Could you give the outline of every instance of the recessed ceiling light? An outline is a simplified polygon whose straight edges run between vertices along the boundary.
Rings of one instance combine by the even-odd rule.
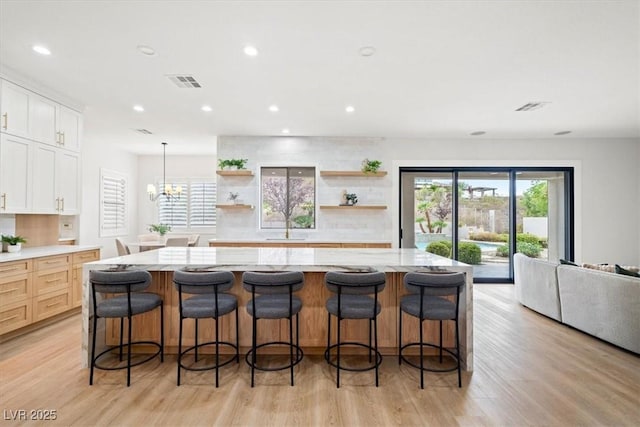
[[[565,131],[560,131],[553,134],[555,135],[559,135],[557,136],[566,135],[572,132],[573,131],[567,130]]]
[[[51,53],[49,49],[43,46],[39,45],[34,45],[33,48],[34,51],[40,54],[45,55],[50,55]]]
[[[155,50],[151,47],[147,45],[139,45],[136,47],[138,51],[145,55],[150,56],[155,56],[156,54]]]
[[[138,112],[143,112],[145,111],[143,106],[139,105],[135,105],[134,104],[133,109]]]
[[[486,134],[486,131],[475,131],[469,134],[473,136],[478,136]]]
[[[290,132],[291,131],[287,128],[283,128],[281,132],[284,134],[289,134]]]
[[[275,105],[270,105],[269,107],[269,111],[273,112],[277,112],[279,111],[279,107],[278,106],[274,104]]]
[[[368,57],[371,56],[375,54],[376,50],[374,47],[370,46],[366,46],[359,49],[359,54],[364,57]]]
[[[349,105],[347,107],[346,105],[345,111],[348,113],[352,113],[356,110],[355,109],[353,106]]]
[[[249,56],[257,56],[258,52],[257,48],[249,45],[244,47],[244,53]]]
[[[208,105],[203,105],[201,108],[202,111],[206,112],[210,112],[212,111],[212,107]]]

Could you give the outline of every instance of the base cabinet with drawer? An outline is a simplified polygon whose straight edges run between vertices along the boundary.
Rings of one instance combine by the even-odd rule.
[[[32,260],[25,260],[0,264],[0,334],[2,334],[26,326],[32,322],[32,294],[33,290],[32,281]]]
[[[82,264],[100,259],[100,249],[93,249],[81,251],[42,257],[38,257],[19,261],[0,263],[0,335],[8,333],[63,313],[81,306],[82,302]]]

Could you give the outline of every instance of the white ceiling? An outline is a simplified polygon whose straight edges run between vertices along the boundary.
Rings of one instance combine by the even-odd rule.
[[[640,137],[640,55],[638,1],[376,1],[288,2],[168,1],[0,1],[0,72],[17,74],[63,94],[85,106],[85,135],[142,154],[160,154],[160,141],[169,141],[168,154],[215,153],[216,135],[278,135],[285,126],[294,135],[355,136],[439,138],[531,138]],[[201,89],[179,89],[167,79],[166,74],[192,74],[202,85]],[[531,101],[549,101],[545,108],[524,113],[514,110]],[[53,53],[46,58],[31,51],[33,44],[45,44]],[[135,47],[149,44],[158,54],[152,57],[142,55]],[[242,52],[246,44],[257,46],[260,55],[250,58]],[[358,50],[372,45],[377,52],[368,58],[359,55]],[[134,104],[144,105],[146,112],[138,113],[131,109]],[[140,135],[132,130],[144,128],[154,135]],[[267,110],[271,103],[281,107],[277,114]],[[199,109],[205,103],[214,109],[208,114]],[[346,104],[357,108],[353,114],[344,113]],[[473,131],[487,131],[485,136],[471,137]],[[552,134],[566,130],[573,132],[563,137]]]

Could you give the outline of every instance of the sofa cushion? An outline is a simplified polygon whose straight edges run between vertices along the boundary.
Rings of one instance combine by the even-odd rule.
[[[627,267],[622,267],[617,264],[615,266],[615,272],[619,274],[625,275],[633,277],[640,277],[640,273],[636,272],[638,271],[633,271]]]
[[[529,308],[558,321],[562,321],[561,306],[558,291],[558,282],[556,273],[557,263],[539,259],[530,258],[520,253],[514,255],[515,294],[518,301]]]

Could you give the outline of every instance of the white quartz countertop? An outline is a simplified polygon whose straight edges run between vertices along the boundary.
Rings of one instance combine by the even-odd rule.
[[[10,253],[6,252],[0,253],[0,263],[41,257],[79,252],[89,250],[101,249],[100,246],[65,245],[55,245],[53,246],[44,246],[29,248],[24,248],[20,251],[16,253]]]
[[[255,248],[233,247],[170,247],[86,263],[85,268],[90,270],[127,266],[133,268],[141,268],[151,271],[173,271],[186,267],[197,269],[225,269],[235,271],[283,271],[292,270],[310,272],[323,272],[332,270],[359,271],[373,269],[386,272],[400,272],[415,271],[421,268],[444,269],[452,267],[456,270],[470,271],[472,266],[416,249],[357,249],[335,248]]]

